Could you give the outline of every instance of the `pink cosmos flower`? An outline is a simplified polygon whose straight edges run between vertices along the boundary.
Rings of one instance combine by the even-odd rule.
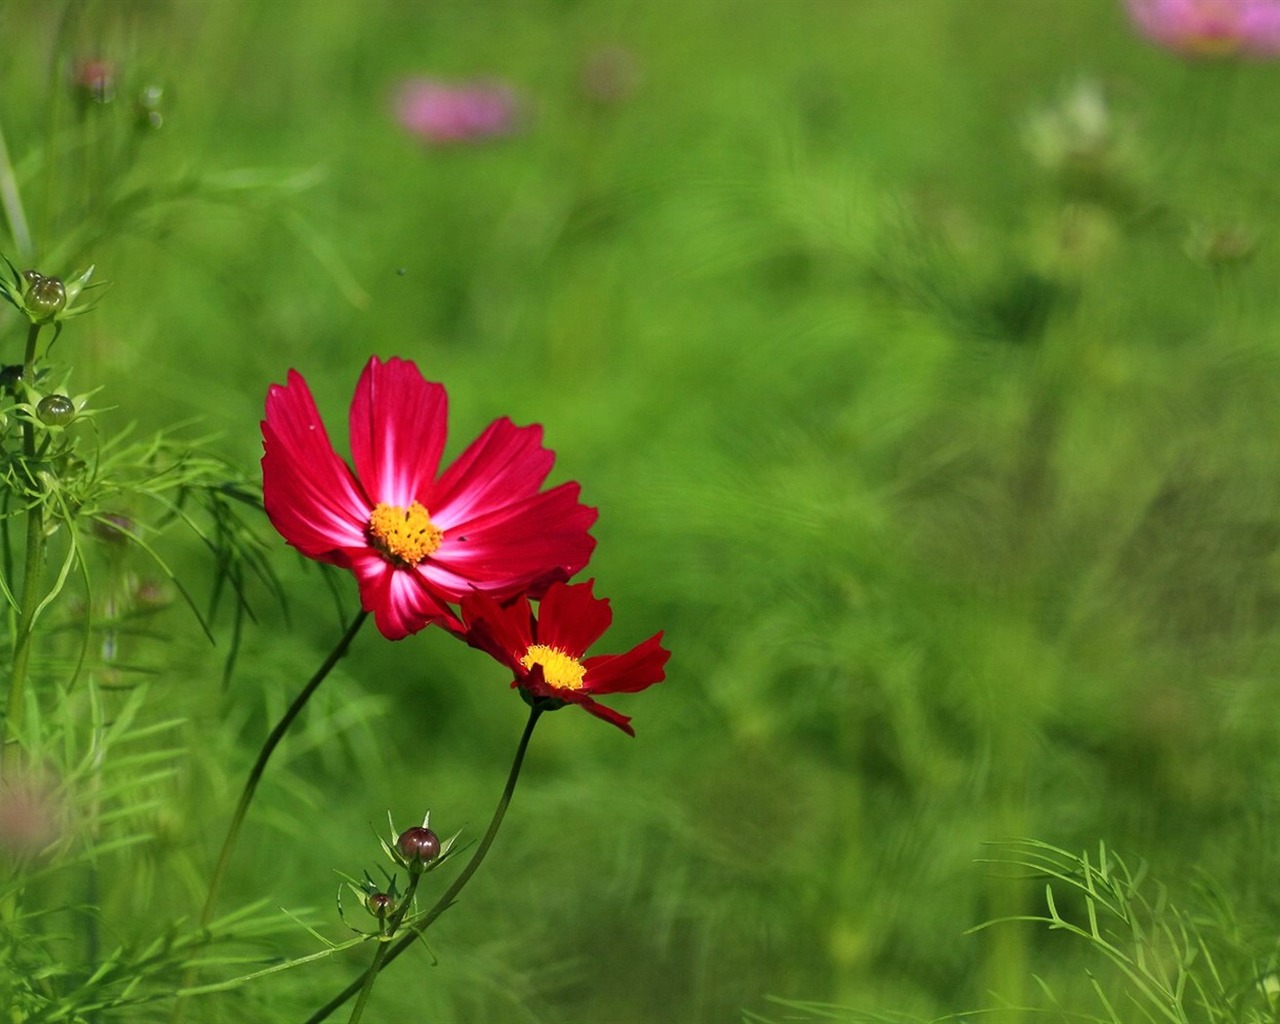
[[[394,104],[397,120],[411,134],[429,143],[446,144],[477,141],[511,134],[517,126],[517,102],[514,92],[502,83],[478,82],[456,85],[429,78],[411,78],[400,84],[395,97]]]
[[[426,381],[413,362],[396,358],[383,362],[374,357],[361,374],[350,409],[350,441],[355,472],[335,453],[304,378],[290,370],[287,385],[269,388],[264,423],[263,490],[266,513],[287,542],[309,557],[348,568],[357,576],[363,609],[373,613],[380,632],[397,640],[433,622],[457,629],[461,623],[448,605],[475,591],[505,599],[523,591],[539,597],[552,582],[569,578],[587,563],[595,542],[588,532],[598,512],[578,502],[579,484],[567,482],[548,491],[540,490],[554,463],[554,453],[543,447],[541,426],[516,427],[508,418],[496,420],[438,477],[437,473],[446,438],[447,398],[443,385]]]
[[[472,646],[485,651],[514,672],[512,687],[520,689],[530,705],[554,709],[573,703],[634,736],[629,717],[596,702],[595,695],[637,692],[663,680],[670,652],[661,646],[661,631],[624,654],[585,656],[586,651],[610,627],[612,616],[608,600],[592,596],[593,581],[575,585],[555,583],[546,590],[535,617],[526,594],[504,605],[488,594],[476,593],[465,596],[460,609],[466,626],[464,638]]]
[[[1203,57],[1244,55],[1262,58],[1280,56],[1280,0],[1125,0],[1125,5],[1131,19],[1141,32],[1154,41],[1186,56]]]

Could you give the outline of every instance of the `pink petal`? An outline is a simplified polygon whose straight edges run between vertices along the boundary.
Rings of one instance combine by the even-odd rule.
[[[437,524],[446,529],[491,510],[498,509],[536,493],[554,465],[554,453],[542,446],[542,429],[538,424],[519,428],[509,419],[503,418],[493,422],[449,467],[431,490],[429,507]]]
[[[345,463],[335,454],[306,382],[296,371],[290,371],[287,386],[272,385],[266,399],[266,417],[262,424],[265,452],[262,460],[264,505],[273,524],[289,543],[308,556],[341,564],[346,560],[338,550],[368,546],[364,531],[371,506]]]
[[[442,546],[420,567],[431,583],[454,600],[474,589],[492,592],[499,599],[529,589],[536,598],[553,579],[568,579],[587,564],[596,541],[587,533],[597,517],[597,510],[578,503],[579,486],[569,482],[548,492],[537,494],[447,529]]]
[[[357,475],[374,503],[380,502],[403,507],[427,494],[436,473],[445,443],[447,427],[447,397],[443,385],[426,381],[413,362],[393,357],[384,364],[374,356],[365,367],[358,382],[350,410],[350,436],[353,460]],[[434,519],[435,508],[423,501]]]
[[[458,629],[461,625],[450,609],[436,598],[423,584],[415,571],[395,567],[374,551],[351,558],[351,568],[358,581],[363,609],[373,612],[378,629],[389,639],[397,640],[420,630],[433,622],[451,629]]]

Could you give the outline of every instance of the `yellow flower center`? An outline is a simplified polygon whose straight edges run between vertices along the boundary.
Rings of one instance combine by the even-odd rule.
[[[405,567],[412,567],[437,550],[443,539],[443,532],[433,524],[425,507],[415,501],[406,508],[382,503],[376,505],[369,517],[369,531],[372,544],[392,562]]]
[[[585,669],[581,662],[560,649],[540,644],[534,644],[529,646],[525,655],[521,659],[521,663],[526,669],[530,669],[536,664],[542,667],[544,679],[548,685],[555,689],[581,690],[584,684]]]

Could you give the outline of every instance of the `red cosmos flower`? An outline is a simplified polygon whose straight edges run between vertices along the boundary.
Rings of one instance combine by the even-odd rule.
[[[584,657],[586,651],[606,630],[613,619],[608,600],[592,596],[593,581],[575,585],[553,583],[540,601],[536,618],[524,593],[505,605],[488,594],[476,593],[464,597],[460,608],[467,627],[463,638],[472,646],[487,652],[514,672],[512,687],[518,687],[532,706],[547,701],[547,710],[573,704],[635,736],[628,717],[594,701],[594,695],[640,691],[666,678],[664,667],[671,653],[660,646],[661,631],[624,654]]]
[[[264,423],[263,490],[266,513],[287,542],[309,557],[348,568],[357,576],[363,609],[373,612],[379,630],[390,639],[399,639],[433,622],[457,629],[462,624],[448,605],[475,591],[506,599],[523,591],[538,597],[552,582],[569,578],[587,563],[595,542],[588,532],[598,512],[578,502],[579,485],[570,482],[541,492],[555,455],[541,445],[541,426],[516,427],[508,418],[497,419],[437,478],[446,436],[447,398],[443,385],[426,381],[412,361],[374,358],[367,364],[357,384],[349,415],[354,474],[334,451],[305,380],[292,370],[286,385],[269,388]]]

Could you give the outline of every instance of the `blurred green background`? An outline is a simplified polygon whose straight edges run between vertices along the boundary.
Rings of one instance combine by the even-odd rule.
[[[1072,1010],[1098,1012],[1086,970],[1116,984],[1090,950],[1038,925],[965,931],[994,917],[1042,910],[1041,891],[984,862],[991,841],[1026,835],[1070,849],[1116,847],[1190,903],[1212,881],[1263,971],[1280,914],[1276,892],[1280,343],[1277,248],[1280,70],[1265,64],[1189,64],[1139,39],[1111,0],[329,2],[52,2],[0,1],[0,116],[42,256],[95,265],[113,288],[61,344],[82,389],[102,384],[112,423],[151,429],[194,420],[237,465],[256,464],[263,394],[292,367],[305,374],[343,452],[346,402],[370,354],[410,356],[451,394],[451,453],[497,415],[543,424],[558,467],[601,512],[590,575],[613,601],[616,624],[600,650],[623,650],[661,628],[673,653],[665,684],[613,704],[634,717],[635,741],[573,710],[542,722],[503,833],[478,876],[420,950],[382,978],[368,1020],[654,1022],[797,1016],[768,997],[916,1015],[1044,1003],[1036,975]],[[501,787],[526,711],[495,664],[434,630],[392,645],[368,629],[268,772],[223,905],[259,899],[313,916],[338,941],[334,872],[372,868],[386,814],[477,838]],[[288,615],[260,588],[229,689],[219,683],[229,620],[211,649],[179,604],[139,656],[159,667],[155,713],[189,718],[190,770],[157,818],[155,842],[118,859],[103,915],[125,937],[195,910],[237,789],[268,726],[326,653],[356,605],[349,578],[335,603],[315,572],[274,539]],[[474,145],[429,146],[400,129],[389,98],[409,75],[503,79],[522,97],[521,131]],[[190,1004],[190,1020],[296,1019],[356,974],[364,951]],[[66,81],[75,58],[113,61],[116,99],[80,122]],[[162,128],[134,133],[133,96],[163,85]],[[175,539],[168,551],[200,593],[205,563]],[[75,130],[100,133],[84,148],[59,144]],[[300,927],[292,955],[318,948]]]

